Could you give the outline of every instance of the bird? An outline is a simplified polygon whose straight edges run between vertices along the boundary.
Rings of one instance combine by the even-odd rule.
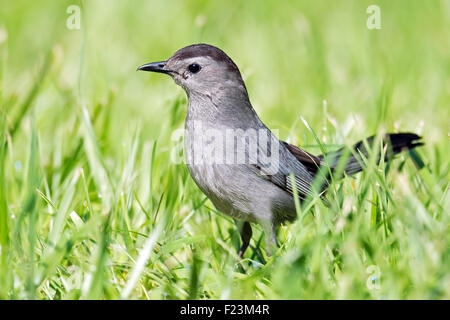
[[[242,258],[252,239],[252,223],[260,224],[264,233],[266,252],[269,257],[278,247],[276,231],[281,224],[294,221],[297,216],[295,200],[304,201],[313,191],[313,182],[320,174],[323,180],[319,192],[325,192],[330,176],[345,157],[343,172],[351,177],[365,168],[364,159],[368,157],[370,148],[375,140],[375,136],[359,141],[352,147],[343,147],[335,151],[316,156],[292,144],[278,139],[260,119],[250,101],[247,89],[238,67],[226,53],[217,47],[202,43],[187,46],[178,50],[167,60],[140,65],[137,70],[168,74],[187,94],[188,104],[185,123],[184,152],[188,171],[198,187],[212,202],[219,211],[232,217],[240,227],[241,245],[237,256]],[[407,132],[382,135],[383,151],[378,156],[378,162],[383,157],[387,161],[392,159],[395,154],[423,145],[420,135]]]

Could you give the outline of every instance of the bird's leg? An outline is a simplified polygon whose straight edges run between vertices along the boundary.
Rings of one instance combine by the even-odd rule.
[[[239,225],[239,229],[242,241],[242,245],[239,251],[239,257],[242,258],[245,252],[249,245],[252,235],[252,229],[250,223],[247,221],[245,221],[240,227]]]

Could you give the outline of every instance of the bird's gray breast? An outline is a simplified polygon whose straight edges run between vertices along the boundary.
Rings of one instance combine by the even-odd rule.
[[[251,171],[245,165],[227,162],[226,155],[234,152],[227,152],[222,134],[226,134],[223,128],[209,126],[203,122],[187,120],[186,124],[184,148],[186,163],[191,176],[198,186],[220,211],[238,219],[250,220],[249,214],[253,211],[251,207],[251,200],[246,190],[248,186],[249,179],[254,179],[257,177],[251,177]]]

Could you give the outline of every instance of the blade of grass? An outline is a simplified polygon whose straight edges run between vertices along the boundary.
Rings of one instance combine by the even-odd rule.
[[[162,232],[164,223],[160,221],[153,230],[151,234],[147,239],[143,247],[140,251],[140,253],[136,262],[132,269],[129,279],[127,282],[120,295],[120,299],[128,299],[132,291],[136,285],[138,280],[144,269],[147,262],[150,257],[154,247]]]
[[[84,147],[95,183],[100,193],[102,204],[102,212],[106,213],[110,211],[114,197],[114,192],[112,188],[112,184],[105,164],[104,159],[97,141],[95,133],[90,120],[88,112],[85,106],[82,106],[82,121],[84,125],[83,131],[84,137]]]
[[[19,108],[18,114],[13,124],[10,128],[9,133],[12,139],[19,128],[23,119],[32,106],[32,105],[38,94],[41,88],[45,78],[51,66],[51,52],[46,57],[43,65],[40,70],[39,75],[30,91],[29,92],[25,100]]]
[[[21,214],[24,218],[27,214],[29,218],[28,223],[28,233],[27,231],[29,250],[27,259],[29,264],[26,288],[27,288],[27,295],[29,299],[34,299],[36,287],[35,279],[36,257],[37,220],[37,210],[36,206],[37,200],[37,194],[36,190],[39,186],[39,163],[38,136],[34,117],[32,117],[32,129],[30,150],[28,170],[27,192],[27,196],[24,208]]]
[[[5,114],[0,110],[0,299],[6,299],[8,296],[8,292],[12,284],[12,271],[9,265],[9,259],[10,241],[9,237],[10,233],[8,204],[6,188],[5,161],[6,147],[7,147],[6,140],[6,123]]]

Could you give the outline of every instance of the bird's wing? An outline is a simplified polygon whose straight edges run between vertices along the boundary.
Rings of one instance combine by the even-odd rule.
[[[263,166],[253,165],[253,169],[265,179],[270,181],[291,195],[293,195],[293,189],[294,189],[291,178],[293,174],[296,189],[300,199],[305,199],[311,189],[311,184],[315,174],[319,167],[321,162],[319,158],[306,152],[295,146],[289,144],[283,141],[280,141],[281,152],[280,159],[284,159],[284,161],[280,161],[278,173],[268,173]]]
[[[283,141],[282,142],[290,152],[294,155],[296,159],[302,163],[312,175],[315,175],[321,164],[321,159],[303,150],[298,147]]]

